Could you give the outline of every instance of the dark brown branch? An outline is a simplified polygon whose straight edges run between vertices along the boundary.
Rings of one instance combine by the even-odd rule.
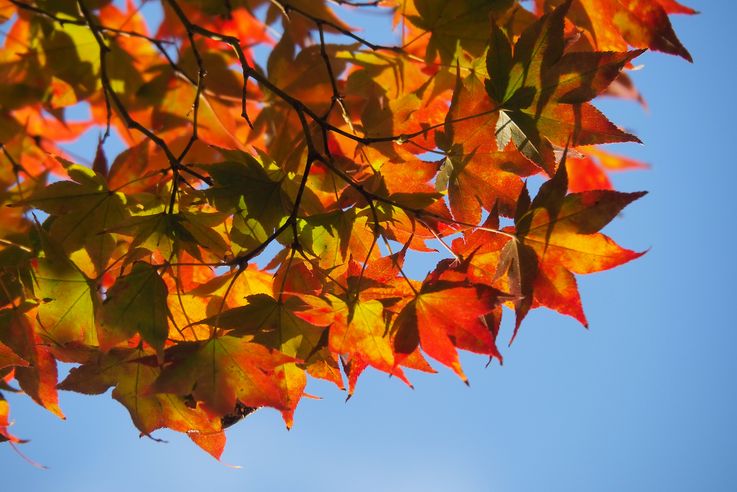
[[[304,106],[300,103],[296,110],[304,132],[308,149],[308,154],[301,182],[293,205],[293,209],[287,220],[257,247],[245,254],[228,261],[229,265],[238,265],[241,269],[250,261],[257,256],[272,242],[290,227],[294,228],[312,165],[317,155],[310,137],[310,128],[304,114]],[[176,0],[167,0],[187,32],[191,40],[194,33],[219,41],[224,42],[233,48],[242,66],[244,90],[249,76],[252,76],[257,73],[247,62],[245,55],[238,39],[231,36],[225,36],[192,23],[181,8]],[[245,112],[245,94],[243,104],[244,117],[248,118]]]
[[[242,116],[250,127],[253,128],[252,123],[247,113],[246,105],[247,99],[247,84],[249,77],[256,73],[248,63],[238,38],[231,36],[225,35],[209,30],[191,22],[182,9],[176,0],[166,0],[171,7],[184,26],[189,37],[196,33],[214,40],[223,42],[231,46],[235,52],[241,66],[243,78],[242,95]]]
[[[245,254],[219,263],[196,263],[203,266],[236,266],[242,268],[289,228],[293,229],[295,243],[292,248],[297,250],[296,222],[312,166],[316,160],[324,163],[328,169],[354,189],[365,199],[372,213],[375,238],[372,249],[376,246],[376,239],[383,236],[375,203],[380,202],[402,210],[419,220],[423,217],[458,226],[475,228],[479,225],[465,223],[422,209],[408,207],[386,197],[370,192],[348,175],[336,164],[329,151],[328,132],[335,133],[365,145],[393,141],[401,144],[450,123],[465,121],[496,112],[497,108],[430,126],[416,132],[393,136],[365,137],[357,136],[331,124],[327,120],[331,111],[322,116],[318,115],[301,101],[291,96],[249,65],[239,39],[209,30],[190,21],[176,0],[166,0],[184,26],[195,56],[199,70],[198,80],[186,79],[197,87],[197,96],[192,106],[195,113],[193,134],[180,157],[174,156],[164,141],[131,118],[118,96],[112,89],[106,71],[105,56],[109,49],[100,35],[106,28],[95,24],[89,11],[84,6],[83,0],[78,0],[86,24],[90,27],[100,47],[101,55],[101,77],[104,89],[128,126],[137,130],[156,143],[167,155],[174,175],[173,196],[180,178],[179,171],[185,172],[209,184],[210,179],[180,163],[197,138],[197,104],[204,88],[204,68],[195,43],[195,34],[228,44],[234,51],[241,65],[243,76],[243,94],[242,103],[243,115],[250,124],[246,111],[246,84],[250,77],[292,108],[299,118],[307,148],[307,156],[305,167],[292,210],[288,218],[259,245]],[[324,33],[324,26],[336,27],[330,23],[283,3],[285,7],[313,20],[317,26],[320,37],[321,52],[333,91],[331,110],[341,97],[332,65],[326,49]],[[312,129],[307,117],[320,127],[326,155],[319,154],[312,140]],[[180,73],[185,74],[168,55],[160,40],[145,37],[151,42],[166,56],[170,64]],[[360,42],[373,49],[389,49],[366,42]],[[355,39],[350,32],[338,31]],[[170,211],[174,207],[170,202]]]
[[[5,146],[1,141],[0,143],[0,149],[9,161],[11,164],[16,184],[20,198],[23,199],[23,192],[20,177],[21,172],[25,173],[29,178],[33,178],[18,161],[13,157]]]
[[[330,59],[326,49],[326,45],[324,37],[324,30],[322,22],[317,22],[318,32],[319,30],[320,53],[323,60],[332,89],[332,94],[331,103],[328,109],[323,116],[322,119],[327,119],[337,103],[342,99],[342,97],[339,91]]]
[[[195,41],[192,31],[187,28],[187,34],[190,46],[194,55],[198,71],[195,94],[192,107],[193,117],[193,129],[187,143],[177,159],[179,168],[182,162],[198,138],[198,121],[200,100],[204,87],[204,81],[207,74],[204,65],[201,55]],[[173,182],[170,202],[169,207],[169,214],[173,213],[178,187],[178,183],[181,178],[179,174],[175,174]],[[172,8],[179,8],[179,5],[173,5]]]
[[[19,0],[8,0],[19,8],[45,17],[58,23],[62,26],[66,24],[81,26],[86,26],[87,22],[83,19],[73,19],[60,17],[39,7],[27,3]],[[161,40],[144,35],[138,32],[100,25],[96,26],[102,31],[113,33],[123,36],[144,39],[154,44],[176,44],[166,40]]]
[[[359,2],[344,0],[329,0],[332,2],[342,6],[359,7],[376,7],[380,6],[381,0],[368,1],[364,2]]]
[[[100,76],[105,98],[114,104],[115,108],[124,121],[128,128],[135,129],[156,144],[165,154],[169,162],[170,168],[173,174],[173,189],[176,190],[178,183],[179,172],[181,164],[180,160],[174,155],[165,141],[160,137],[134,119],[127,110],[121,99],[112,87],[107,70],[107,55],[110,51],[101,34],[102,30],[95,21],[90,10],[87,7],[84,0],[76,0],[81,14],[85,20],[86,24],[90,29],[99,47],[100,55]],[[170,213],[172,207],[170,201]],[[110,105],[107,110],[110,111]]]
[[[287,15],[292,11],[314,22],[319,25],[325,25],[344,35],[375,51],[383,50],[384,51],[390,51],[399,53],[403,52],[402,47],[381,45],[373,43],[363,38],[333,22],[321,18],[313,15],[298,7],[294,6],[287,1],[279,0],[272,0],[281,6],[283,10]]]

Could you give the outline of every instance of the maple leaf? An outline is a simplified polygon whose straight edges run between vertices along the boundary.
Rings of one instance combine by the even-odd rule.
[[[612,268],[632,260],[644,254],[621,248],[607,236],[599,232],[608,223],[627,205],[643,196],[645,192],[627,193],[605,190],[567,194],[567,174],[565,165],[561,165],[555,176],[541,187],[538,194],[524,213],[516,219],[516,234],[522,243],[532,249],[538,266],[533,288],[535,301],[559,312],[572,316],[584,325],[588,325],[582,307],[574,274],[587,274]],[[529,254],[523,261],[534,261]]]
[[[85,276],[52,239],[42,234],[45,255],[38,260],[34,275],[36,297],[41,301],[37,315],[41,336],[58,345],[75,342],[96,346],[98,342],[95,326],[95,311],[100,301],[94,281]]]
[[[413,353],[419,345],[423,352],[452,369],[464,382],[468,382],[459,362],[457,348],[501,358],[495,343],[495,334],[486,323],[484,316],[492,312],[505,297],[500,291],[483,284],[472,285],[468,280],[469,260],[458,265],[448,260],[439,264],[438,268],[429,274],[422,286],[411,301],[405,305],[394,322],[393,330],[395,331],[394,346],[397,352],[404,355]]]
[[[174,214],[168,212],[163,212],[131,217],[108,231],[133,236],[131,248],[142,248],[168,259],[174,258],[183,251],[198,259],[202,260],[204,251],[213,254],[217,257],[223,257],[228,247],[218,232],[214,230],[214,226],[222,223],[226,216],[216,213],[182,211]]]
[[[74,181],[59,181],[37,191],[21,204],[28,204],[55,216],[48,233],[69,253],[84,247],[98,274],[104,270],[115,246],[115,240],[106,230],[128,218],[128,214],[125,205],[125,195],[110,190],[103,177],[88,168],[78,165],[71,165],[65,170]]]
[[[229,335],[241,337],[252,336],[254,342],[278,351],[299,361],[285,363],[276,369],[277,380],[288,398],[287,410],[284,414],[288,427],[292,426],[293,412],[303,394],[306,383],[305,370],[315,377],[327,379],[342,388],[342,381],[336,361],[322,345],[325,327],[313,325],[299,316],[299,311],[303,309],[299,300],[293,297],[278,301],[265,293],[248,296],[246,305],[224,311],[199,322],[229,330]]]
[[[302,297],[311,305],[311,309],[305,312],[295,313],[302,318],[315,324],[330,325],[329,338],[329,345],[332,352],[351,358],[355,358],[377,369],[390,373],[394,372],[395,360],[385,318],[383,305],[377,300],[358,301],[350,304],[344,300],[332,295],[325,299],[313,297]],[[321,317],[316,317],[316,313],[322,313]]]
[[[536,0],[533,5],[515,0],[384,0],[380,2],[339,2],[335,12],[327,0],[161,1],[163,17],[154,33],[141,0],[17,0],[0,4],[0,21],[4,27],[0,65],[0,389],[13,390],[13,380],[29,398],[62,418],[56,389],[99,395],[110,389],[143,436],[165,427],[182,433],[219,460],[225,445],[224,429],[264,406],[279,410],[289,428],[310,378],[325,379],[353,396],[362,374],[373,368],[410,384],[405,369],[434,372],[427,359],[434,359],[467,381],[460,364],[459,349],[503,360],[497,345],[504,305],[515,309],[516,331],[531,308],[548,307],[587,323],[574,276],[616,267],[642,254],[622,248],[601,231],[623,208],[643,194],[614,192],[608,172],[644,166],[594,145],[639,140],[611,123],[590,101],[602,94],[643,101],[626,72],[645,48],[691,57],[674,33],[667,15],[696,13],[675,0]],[[360,29],[361,13],[389,6],[397,45],[381,45]],[[423,281],[413,275],[416,258],[441,250],[452,257],[440,260]],[[8,404],[0,396],[0,441],[22,442],[9,433]],[[551,177],[531,199],[525,179],[545,172]],[[57,361],[74,365],[57,388]],[[90,115],[76,120],[70,116],[88,106]],[[80,144],[82,135],[95,138],[89,149]]]
[[[577,149],[581,156],[573,157],[569,155],[566,161],[569,191],[574,192],[608,189],[613,189],[607,172],[628,170],[647,169],[647,164],[619,155],[610,153],[597,148],[588,148],[584,149]]]
[[[23,443],[24,441],[11,434],[8,429],[12,425],[9,417],[10,407],[7,401],[0,392],[0,442]]]
[[[439,0],[415,0],[410,2],[404,2],[405,17],[420,30],[416,37],[421,37],[430,34],[430,38],[427,42],[426,59],[432,60],[438,55],[443,62],[449,62],[456,52],[456,45],[460,44],[462,48],[477,56],[482,54],[486,45],[488,37],[488,19],[490,15],[497,15],[510,8],[514,2],[507,0],[488,1],[484,0],[465,0],[450,2]]]
[[[181,396],[164,393],[150,395],[145,392],[155,381],[160,371],[139,361],[147,353],[139,349],[112,349],[108,354],[94,357],[80,366],[72,369],[66,379],[59,384],[59,389],[91,395],[102,394],[112,387],[112,397],[126,407],[130,414],[133,422],[143,435],[149,435],[156,430],[164,427],[185,433],[196,443],[219,460],[225,440],[219,420],[213,418],[200,407],[191,405]],[[216,436],[222,445],[213,443],[214,436],[210,438],[210,442],[204,442],[199,438],[204,435]]]
[[[72,87],[78,99],[83,99],[91,95],[100,85],[98,74],[100,66],[99,57],[95,49],[94,36],[90,31],[82,26],[68,26],[68,28],[59,28],[47,19],[40,17],[34,17],[33,22],[36,28],[44,33],[41,38],[40,43],[41,47],[45,53],[45,70],[67,83]],[[57,12],[70,13],[61,6],[57,6]],[[54,53],[65,52],[65,57],[54,56]]]
[[[436,187],[443,192],[447,188],[450,207],[454,217],[462,222],[477,224],[481,221],[482,209],[489,211],[496,205],[508,215],[514,210],[517,197],[523,186],[522,178],[538,173],[540,169],[521,153],[498,145],[495,139],[490,139],[488,135],[495,132],[500,118],[505,118],[493,106],[486,94],[483,84],[475,72],[463,79],[458,68],[454,93],[445,121],[444,132],[436,138],[440,141],[440,148],[447,154],[436,180]],[[445,173],[446,180],[441,180]]]
[[[591,52],[587,53],[574,52],[564,53],[564,17],[572,3],[568,0],[549,14],[542,17],[525,30],[512,48],[506,34],[496,25],[492,26],[492,44],[487,55],[487,69],[490,78],[486,85],[489,95],[500,108],[496,130],[498,147],[504,149],[511,140],[522,153],[552,174],[554,167],[553,145],[563,146],[569,144],[573,146],[640,140],[614,126],[588,101],[604,90],[617,76],[624,65],[642,52],[638,51],[626,53]]]
[[[5,357],[0,355],[0,359],[5,359],[3,367],[15,366],[15,377],[23,390],[39,404],[62,419],[64,416],[58,404],[58,397],[56,389],[57,379],[57,371],[56,360],[37,332],[37,328],[27,316],[17,310],[0,310],[0,322],[5,328],[0,334],[0,354],[5,349]]]
[[[26,367],[29,365],[27,361],[14,352],[11,348],[4,344],[5,343],[0,342],[0,369],[4,369],[8,367],[18,366],[19,367]]]
[[[600,49],[622,49],[629,45],[640,48],[648,48],[680,56],[687,60],[692,61],[691,55],[677,37],[668,18],[669,13],[695,14],[694,10],[683,6],[677,2],[669,0],[648,1],[644,0],[579,0],[584,10],[580,15],[586,15],[590,21],[584,24]]]
[[[369,255],[378,252],[372,250],[373,235],[368,225],[368,219],[365,213],[361,214],[355,208],[351,210],[313,216],[298,225],[299,229],[298,239],[305,251],[317,259],[318,265],[326,270],[338,267],[347,267],[347,259],[352,258],[368,259]]]
[[[219,326],[214,321],[207,324],[199,321],[209,317],[214,312],[222,313],[228,309],[241,305],[243,300],[252,295],[261,294],[273,295],[273,276],[259,270],[252,264],[248,268],[232,271],[219,276],[204,278],[185,286],[181,275],[171,272],[163,277],[166,282],[169,293],[168,306],[171,324],[174,329],[170,331],[169,336],[178,340],[193,341],[209,337],[212,333],[211,326]],[[195,273],[201,273],[200,269],[193,269]],[[176,269],[192,267],[177,266]]]
[[[135,333],[139,333],[143,339],[159,352],[163,351],[164,343],[168,335],[168,323],[166,307],[167,288],[156,269],[148,264],[139,261],[133,265],[130,273],[117,279],[115,283],[108,291],[98,314],[98,337],[101,349],[106,350],[115,345],[132,337]]]
[[[223,212],[235,212],[231,239],[245,249],[250,249],[264,241],[278,226],[280,222],[288,213],[288,197],[281,187],[286,175],[279,169],[263,165],[251,155],[238,152],[224,152],[226,156],[231,156],[233,160],[207,166],[207,170],[213,180],[213,185],[205,191],[205,195],[217,209]]]
[[[150,389],[158,393],[172,393],[180,395],[191,395],[197,401],[201,401],[208,410],[220,415],[226,415],[232,412],[238,402],[250,407],[269,406],[285,412],[292,412],[296,402],[290,402],[287,394],[274,378],[274,373],[281,366],[295,360],[244,339],[228,336],[222,336],[204,342],[182,343],[167,350],[167,358],[170,362],[163,370]]]

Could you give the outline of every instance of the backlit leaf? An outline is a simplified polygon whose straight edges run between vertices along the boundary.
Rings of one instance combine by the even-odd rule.
[[[144,437],[167,428],[184,434],[218,460],[226,444],[225,430],[263,406],[278,410],[289,428],[312,378],[324,379],[353,396],[364,373],[376,370],[411,386],[406,369],[434,373],[429,360],[439,361],[465,381],[460,349],[502,361],[499,342],[505,308],[515,311],[513,338],[532,309],[547,307],[588,324],[575,275],[614,268],[643,254],[623,248],[602,231],[626,206],[644,194],[615,191],[610,172],[646,167],[641,162],[598,148],[598,144],[640,141],[611,122],[591,101],[602,94],[645,103],[629,72],[641,68],[637,80],[648,73],[637,57],[648,48],[691,58],[672,28],[668,15],[696,13],[676,0],[382,0],[374,3],[318,0],[37,0],[0,3],[0,391],[19,391],[61,418],[57,388],[99,396],[110,389]],[[22,442],[11,434],[7,403],[0,395],[0,441]],[[57,386],[57,362],[69,375]]]
[[[130,338],[137,333],[157,351],[161,352],[168,334],[168,325],[166,305],[167,289],[156,268],[143,262],[134,263],[130,273],[117,279],[114,285],[108,290],[99,314],[98,335],[101,349],[106,350]]]
[[[61,345],[72,342],[82,343],[95,346],[98,344],[95,323],[95,310],[99,303],[99,297],[95,283],[84,275],[79,269],[50,238],[46,238],[44,246],[45,256],[38,260],[34,276],[36,284],[36,295],[41,303],[38,309],[39,334],[53,343]]]
[[[287,394],[274,378],[275,371],[282,365],[293,361],[293,359],[241,338],[223,336],[205,342],[195,343],[182,343],[167,351],[167,359],[171,360],[170,365],[166,366],[152,387],[152,391],[182,395],[191,394],[195,400],[203,402],[206,408],[221,415],[226,415],[234,409],[237,401],[251,407],[269,406],[281,410],[287,410],[291,404],[296,406],[296,402],[290,402]]]

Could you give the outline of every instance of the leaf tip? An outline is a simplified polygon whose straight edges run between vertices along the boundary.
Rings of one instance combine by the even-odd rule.
[[[517,336],[521,325],[522,320],[518,317],[515,323],[515,327],[511,338],[508,344],[508,347],[511,347]]]
[[[60,407],[56,404],[51,404],[46,406],[47,410],[48,410],[59,418],[60,420],[65,421],[66,417],[63,413]]]

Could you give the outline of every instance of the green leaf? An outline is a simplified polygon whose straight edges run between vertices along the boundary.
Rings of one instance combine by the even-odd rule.
[[[36,296],[41,303],[38,309],[38,320],[40,324],[42,336],[59,345],[74,342],[95,346],[98,344],[95,322],[95,311],[99,301],[96,284],[85,276],[80,270],[46,234],[41,233],[44,257],[38,259],[35,275],[36,287]]]
[[[225,220],[225,215],[220,213],[211,213],[192,211],[183,211],[179,213],[171,214],[165,212],[148,215],[135,216],[111,229],[111,232],[116,232],[134,237],[131,249],[140,247],[152,252],[157,252],[168,260],[173,258],[183,250],[196,258],[202,260],[202,249],[208,252],[221,260],[229,247],[213,228]]]
[[[282,188],[283,172],[277,168],[266,167],[254,157],[246,153],[234,151],[222,151],[235,160],[204,166],[213,181],[213,185],[204,192],[209,201],[221,212],[235,213],[231,240],[239,247],[248,250],[262,243],[279,225],[290,212],[287,208],[289,201]]]
[[[137,333],[160,354],[168,335],[167,300],[168,291],[156,268],[147,263],[136,262],[129,274],[119,278],[109,290],[100,311],[100,321],[98,327],[98,334],[101,348],[106,351],[115,345],[128,339]]]
[[[120,224],[129,216],[125,206],[127,198],[121,193],[112,191],[108,188],[104,178],[88,168],[75,164],[67,167],[67,172],[74,181],[60,181],[38,190],[22,204],[29,204],[52,215],[50,234],[69,253],[85,248],[98,273],[103,271],[115,246],[115,240],[108,231],[112,227]]]
[[[558,62],[563,54],[564,43],[563,32],[565,15],[572,1],[568,0],[551,13],[542,17],[525,30],[515,44],[512,66],[508,77],[509,83],[505,92],[504,98],[501,102],[506,103],[525,88],[540,88],[547,71]],[[498,53],[490,51],[487,56],[494,57]],[[494,74],[490,73],[490,78],[494,80]]]
[[[429,61],[433,61],[438,55],[444,63],[452,62],[455,54],[458,43],[465,50],[475,56],[480,56],[486,47],[488,41],[489,25],[489,16],[503,13],[513,5],[513,0],[456,0],[451,2],[444,0],[415,0],[415,7],[420,15],[407,17],[416,26],[429,32],[431,36],[425,58]]]
[[[38,16],[33,19],[38,24],[44,35],[41,41],[46,63],[46,69],[52,74],[72,86],[79,100],[87,98],[100,87],[100,49],[92,32],[88,27],[71,24],[64,24],[62,28],[57,24]]]

